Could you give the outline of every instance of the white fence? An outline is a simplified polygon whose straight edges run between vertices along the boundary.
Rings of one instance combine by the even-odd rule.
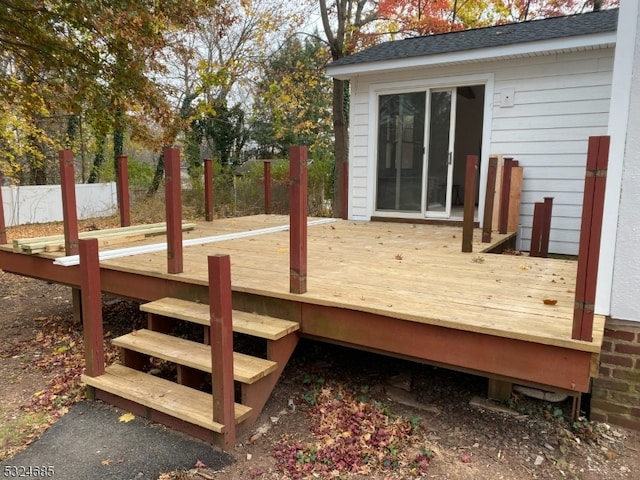
[[[63,220],[61,185],[44,185],[42,186],[11,186],[1,187],[5,220],[6,227],[17,225],[54,222]],[[112,215],[117,212],[117,192],[115,182],[96,184],[77,184],[75,190],[76,194],[77,214],[79,219]]]

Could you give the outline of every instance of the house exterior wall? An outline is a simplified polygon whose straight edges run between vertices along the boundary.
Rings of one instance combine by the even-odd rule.
[[[621,2],[614,76],[610,126],[611,143],[598,281],[596,311],[608,315],[605,325],[605,333],[600,361],[599,375],[593,382],[590,419],[608,422],[640,430],[640,250],[640,188],[640,136],[636,132],[640,132],[640,9],[638,2],[628,1]]]
[[[376,97],[379,92],[409,91],[416,88],[485,84],[485,107],[483,149],[481,172],[480,213],[483,205],[488,154],[500,154],[516,158],[525,169],[521,209],[521,249],[529,249],[534,203],[548,196],[554,197],[550,252],[577,255],[588,136],[607,134],[614,51],[611,47],[595,50],[408,70],[386,74],[382,82],[379,75],[361,75],[351,80],[350,145],[350,189],[349,218],[367,220],[374,214],[375,167],[377,123]],[[503,97],[512,89],[515,93],[512,106],[502,106]]]

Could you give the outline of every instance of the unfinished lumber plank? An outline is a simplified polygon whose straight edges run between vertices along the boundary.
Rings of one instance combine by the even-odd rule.
[[[234,332],[251,335],[271,340],[277,340],[299,329],[299,323],[262,315],[234,310],[233,315],[233,328]],[[193,302],[175,298],[166,297],[161,299],[141,305],[140,309],[145,312],[166,316],[207,326],[209,325],[209,306],[206,304]]]
[[[79,234],[79,239],[90,238],[113,238],[135,234],[143,234],[145,237],[166,234],[166,226],[163,222],[158,224],[141,225],[135,226],[100,230],[86,231]],[[55,249],[60,245],[64,245],[64,235],[52,235],[54,236],[23,239],[18,239],[13,241],[13,251],[33,254],[47,251],[60,251]],[[183,223],[183,231],[195,230],[196,224],[192,223]]]
[[[82,381],[93,387],[153,409],[179,419],[219,433],[224,432],[224,426],[212,420],[212,406],[211,395],[185,386],[120,365],[116,364],[107,368],[104,375],[94,377],[82,376]],[[235,419],[237,424],[249,416],[252,408],[236,403],[235,408]]]
[[[143,240],[146,238],[146,234],[131,234],[133,235],[119,236],[107,237],[103,237],[97,238],[98,242],[98,246],[102,248],[112,246]],[[44,251],[49,253],[50,252],[56,252],[64,250],[64,244],[51,244],[44,247]]]
[[[210,374],[212,370],[211,359],[211,346],[153,331],[142,329],[114,339],[114,345],[199,370]],[[276,370],[277,364],[272,361],[240,353],[234,352],[233,358],[234,374],[234,380],[242,383],[251,384]]]

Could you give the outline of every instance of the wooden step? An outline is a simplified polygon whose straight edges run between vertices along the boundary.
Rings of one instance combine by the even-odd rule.
[[[234,310],[233,315],[233,328],[234,332],[252,335],[270,340],[277,340],[299,329],[299,324],[295,322],[262,315]],[[155,314],[187,321],[203,325],[210,326],[210,318],[209,305],[202,303],[198,303],[170,297],[167,297],[144,304],[140,307],[142,311]]]
[[[179,419],[192,424],[198,425],[209,430],[220,433],[224,432],[224,425],[213,421],[213,400],[212,395],[157,377],[117,364],[107,368],[103,375],[96,377],[82,376],[82,381],[88,385]],[[235,403],[235,423],[239,423],[251,415],[251,407]]]
[[[210,346],[173,336],[142,329],[120,337],[113,339],[112,343],[117,346],[206,372],[211,373],[212,369]],[[234,379],[240,383],[251,384],[273,372],[277,369],[277,363],[272,361],[239,353],[234,351]]]

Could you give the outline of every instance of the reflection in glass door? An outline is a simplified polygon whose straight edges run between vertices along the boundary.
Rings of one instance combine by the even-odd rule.
[[[454,132],[452,128],[455,124],[456,99],[455,88],[443,91],[430,91],[429,140],[427,162],[426,202],[426,215],[433,217],[449,217],[451,210],[451,201],[453,170],[454,140]]]
[[[426,92],[408,93],[384,95],[379,96],[378,142],[376,210],[387,210],[413,212],[422,212],[422,192],[423,178]]]

